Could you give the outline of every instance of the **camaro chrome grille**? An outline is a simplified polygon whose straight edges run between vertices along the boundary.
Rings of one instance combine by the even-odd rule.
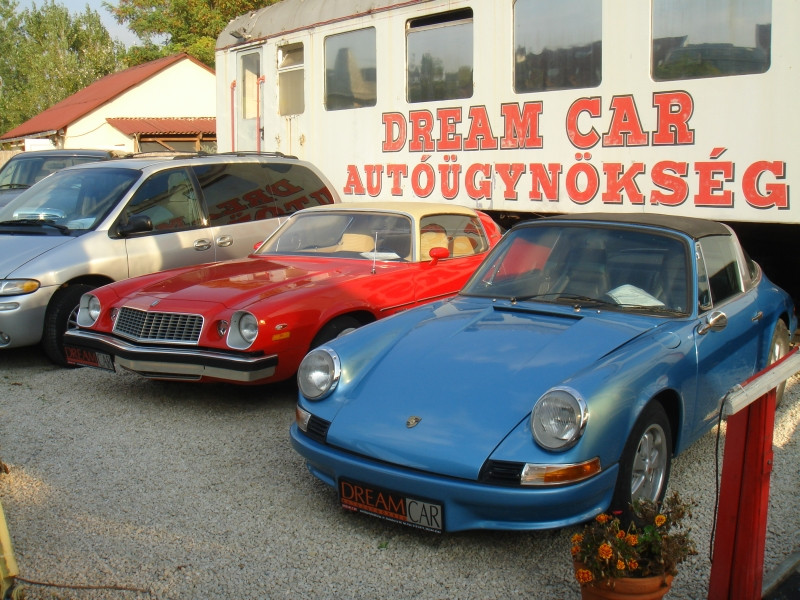
[[[186,344],[197,344],[202,330],[203,320],[202,316],[193,314],[150,312],[124,307],[119,310],[113,329],[114,333],[137,341],[148,342]]]

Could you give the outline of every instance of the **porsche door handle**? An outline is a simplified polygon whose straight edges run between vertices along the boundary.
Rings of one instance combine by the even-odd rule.
[[[216,238],[216,245],[220,247],[230,247],[233,243],[233,237],[229,235],[222,235]]]
[[[751,321],[755,322],[760,321],[763,317],[763,313],[762,311],[758,311],[752,318]]]
[[[194,249],[198,251],[205,251],[211,249],[212,245],[211,241],[207,239],[199,239],[194,241]]]

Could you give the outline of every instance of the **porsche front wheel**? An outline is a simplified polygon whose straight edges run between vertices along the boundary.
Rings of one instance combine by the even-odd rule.
[[[790,347],[790,342],[788,330],[786,325],[782,320],[778,320],[775,327],[771,341],[768,363],[770,365],[774,363],[786,355]],[[776,389],[775,404],[776,408],[780,405],[783,399],[786,383],[784,380]]]
[[[664,497],[671,469],[672,451],[671,427],[665,411],[661,404],[655,401],[647,405],[637,420],[626,443],[620,460],[618,477],[611,508],[629,515],[632,502],[641,499],[659,502]]]

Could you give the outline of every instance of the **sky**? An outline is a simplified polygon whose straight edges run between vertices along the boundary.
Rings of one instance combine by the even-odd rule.
[[[84,12],[87,6],[99,14],[104,25],[113,39],[117,40],[128,46],[139,44],[138,38],[123,25],[118,25],[110,12],[102,5],[102,0],[54,0],[56,4],[65,6],[72,15]],[[18,10],[23,10],[30,7],[35,3],[38,8],[44,4],[44,0],[17,0]],[[115,0],[111,0],[110,3],[116,5]]]

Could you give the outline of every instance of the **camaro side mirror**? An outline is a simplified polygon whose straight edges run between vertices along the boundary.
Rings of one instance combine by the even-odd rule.
[[[431,264],[432,265],[436,264],[439,260],[449,258],[450,254],[447,248],[441,247],[435,247],[430,249],[429,254],[430,258],[432,259]]]

